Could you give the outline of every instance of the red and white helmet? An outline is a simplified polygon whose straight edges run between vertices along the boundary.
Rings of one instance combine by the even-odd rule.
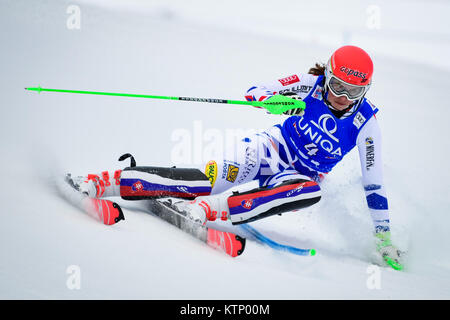
[[[350,100],[356,101],[362,99],[370,87],[372,81],[373,67],[373,63],[369,55],[362,49],[358,47],[348,45],[338,49],[333,53],[326,66],[325,71],[325,87],[331,91],[336,97],[345,96]]]

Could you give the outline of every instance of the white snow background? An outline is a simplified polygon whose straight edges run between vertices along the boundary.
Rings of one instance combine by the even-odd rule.
[[[1,113],[0,204],[0,299],[450,299],[450,192],[448,123],[450,115],[447,91],[450,84],[450,3],[443,1],[320,1],[216,1],[112,1],[0,0],[0,101]],[[191,142],[192,157],[183,166],[199,166],[211,147],[211,133],[224,138],[229,131],[266,128],[285,119],[251,107],[112,97],[28,92],[23,87],[38,86],[53,88],[244,100],[244,92],[253,84],[305,72],[316,62],[326,62],[332,51],[344,43],[362,46],[372,55],[375,66],[374,81],[368,97],[381,109],[377,116],[384,136],[384,173],[390,208],[393,240],[400,248],[409,252],[406,270],[402,272],[380,267],[379,288],[369,286],[374,249],[371,222],[362,186],[357,151],[351,152],[322,185],[323,197],[318,205],[301,211],[268,218],[251,224],[266,234],[286,244],[317,248],[316,257],[302,257],[276,251],[248,241],[244,254],[234,259],[204,244],[140,209],[139,205],[118,200],[123,206],[126,220],[108,228],[82,213],[59,197],[52,184],[51,177],[60,172],[84,174],[125,167],[116,160],[122,153],[131,152],[140,165],[173,166],[173,150],[181,145],[177,134],[185,133]],[[80,289],[68,288],[70,265],[80,267]],[[70,29],[71,4],[80,9],[80,29]]]

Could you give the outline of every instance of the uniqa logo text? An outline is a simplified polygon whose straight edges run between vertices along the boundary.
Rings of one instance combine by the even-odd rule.
[[[321,148],[333,155],[342,156],[342,152],[340,146],[335,149],[333,144],[327,137],[336,142],[339,143],[339,139],[333,135],[337,130],[337,125],[335,121],[331,115],[325,114],[319,118],[317,123],[312,120],[307,123],[303,116],[299,121],[298,126],[299,128],[305,136],[308,136],[310,140],[316,144],[321,146]],[[314,130],[314,126],[315,127],[321,131]],[[326,136],[324,138],[323,132]],[[331,127],[327,124],[330,123]]]

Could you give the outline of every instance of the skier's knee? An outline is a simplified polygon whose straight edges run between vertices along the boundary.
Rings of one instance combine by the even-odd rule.
[[[206,165],[205,170],[205,174],[210,181],[212,189],[212,194],[218,194],[223,192],[237,185],[242,183],[238,177],[241,172],[239,164],[233,161],[227,160],[222,160],[218,162],[211,160]]]

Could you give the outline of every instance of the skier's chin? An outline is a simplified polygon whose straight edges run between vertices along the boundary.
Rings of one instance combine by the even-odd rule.
[[[333,104],[332,102],[332,106],[336,109],[340,111],[342,111],[348,108],[351,104],[351,102],[349,103],[345,103],[341,104],[343,103],[334,102]]]
[[[353,102],[353,101],[347,99],[346,97],[342,96],[340,97],[336,97],[331,91],[328,96],[328,101],[335,110],[342,111],[347,109]]]

